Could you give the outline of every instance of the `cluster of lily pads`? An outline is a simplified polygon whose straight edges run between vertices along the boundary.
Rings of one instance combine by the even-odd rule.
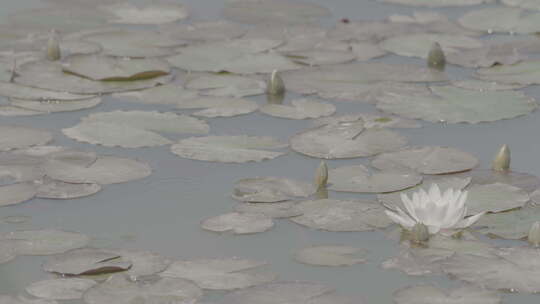
[[[312,182],[279,177],[244,178],[236,182],[231,196],[239,202],[231,212],[201,220],[202,229],[219,233],[250,234],[268,231],[282,218],[311,229],[339,232],[385,231],[389,238],[401,242],[398,255],[382,263],[383,269],[397,269],[411,276],[445,274],[471,284],[448,291],[431,285],[411,286],[394,292],[395,303],[430,303],[457,298],[463,303],[501,303],[499,290],[527,293],[540,293],[540,207],[540,177],[510,170],[510,149],[503,145],[490,170],[478,169],[479,159],[465,151],[443,146],[411,146],[398,129],[422,127],[418,121],[475,124],[525,116],[537,108],[536,100],[517,90],[540,82],[539,61],[528,59],[540,50],[538,39],[525,35],[537,32],[540,4],[530,0],[501,0],[504,5],[475,8],[454,22],[440,13],[428,12],[392,16],[382,21],[343,20],[329,28],[321,26],[318,21],[331,15],[326,7],[290,0],[231,0],[224,7],[225,20],[180,22],[190,14],[185,5],[154,1],[139,6],[122,0],[49,0],[49,8],[26,10],[9,17],[8,23],[17,30],[0,31],[0,116],[28,116],[92,109],[106,102],[137,103],[167,111],[126,109],[86,114],[77,125],[61,129],[63,135],[82,143],[107,147],[133,148],[167,146],[174,155],[191,160],[231,163],[259,162],[285,155],[289,149],[304,156],[326,160],[369,158],[370,164],[329,167],[323,160]],[[118,303],[196,303],[208,289],[231,291],[213,302],[225,304],[260,303],[362,303],[337,295],[333,289],[317,283],[278,281],[276,275],[263,269],[264,262],[238,258],[172,259],[152,252],[94,248],[89,237],[79,233],[48,229],[0,233],[0,265],[22,255],[50,255],[42,270],[59,277],[34,283],[26,288],[27,295],[0,295],[0,303],[53,303],[57,300],[83,299],[87,304]],[[0,206],[14,205],[36,198],[73,199],[98,193],[104,185],[141,179],[151,174],[151,167],[138,160],[46,145],[53,140],[50,131],[4,124],[0,128]],[[273,137],[241,134],[212,135],[209,122],[214,118],[230,118],[257,112],[281,119],[312,120],[309,128],[290,136],[288,143]],[[294,260],[308,265],[347,266],[368,262],[366,249],[325,243],[295,251]],[[377,0],[397,4],[434,7],[492,4],[492,0]],[[330,101],[371,104],[384,113],[357,113],[333,116],[337,110]],[[435,216],[413,212],[427,212],[422,198],[462,204],[456,209]],[[450,65],[476,69],[470,79],[451,80],[444,68]],[[422,64],[396,64],[375,59],[391,54],[424,59]],[[497,247],[485,237],[527,241],[516,247]],[[332,199],[333,192],[376,194],[376,198]],[[487,40],[481,36],[494,33],[524,34]],[[268,102],[261,105],[251,97],[265,94]],[[303,96],[288,100],[288,92]],[[441,229],[454,228],[449,235]],[[177,139],[187,134],[196,136]]]

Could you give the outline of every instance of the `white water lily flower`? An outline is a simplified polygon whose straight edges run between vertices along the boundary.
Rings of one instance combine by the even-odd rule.
[[[480,213],[466,218],[467,212],[466,202],[468,191],[455,190],[449,187],[442,195],[438,184],[432,184],[428,192],[423,189],[412,194],[412,200],[406,194],[402,193],[401,198],[406,210],[404,212],[401,208],[397,207],[385,211],[391,220],[410,230],[419,222],[427,226],[430,234],[435,234],[441,230],[462,229],[471,225],[477,221],[484,213]]]

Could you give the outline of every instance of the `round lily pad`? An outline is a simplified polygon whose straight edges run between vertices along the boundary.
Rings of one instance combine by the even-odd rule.
[[[187,24],[176,24],[162,27],[162,31],[168,34],[173,39],[183,41],[201,41],[224,40],[228,40],[242,37],[247,32],[247,28],[237,23],[221,20],[209,21],[203,20],[205,21],[197,21]]]
[[[102,103],[102,98],[93,98],[80,100],[70,101],[59,101],[55,100],[47,101],[37,101],[17,99],[11,98],[11,105],[20,108],[39,112],[36,114],[45,114],[58,112],[62,112],[75,111],[92,108],[97,106]]]
[[[497,237],[507,239],[523,239],[527,237],[532,224],[540,219],[540,208],[536,207],[525,207],[520,209],[500,213],[483,215],[473,227],[477,229],[480,232],[493,237]]]
[[[333,124],[341,122],[350,122],[363,121],[365,128],[418,128],[422,126],[415,120],[407,119],[392,115],[377,114],[369,113],[359,113],[357,114],[348,114],[317,119],[313,122],[315,126],[319,126],[329,124]]]
[[[439,303],[472,304],[496,304],[501,303],[501,297],[496,292],[468,286],[455,288],[450,290],[443,289],[430,285],[419,285],[412,287],[407,287],[394,292],[393,297],[395,303],[400,304],[431,304],[439,302]]]
[[[283,152],[268,151],[263,149],[276,149],[286,147],[287,145],[271,137],[241,136],[210,136],[206,137],[194,137],[182,140],[171,146],[171,151],[175,154],[181,157],[191,159],[207,161],[224,162],[240,163],[253,161],[258,162],[269,159],[275,158],[284,154]]]
[[[63,275],[93,275],[123,271],[127,270],[131,267],[132,263],[122,259],[120,255],[108,252],[100,249],[88,248],[84,248],[82,249],[77,249],[66,252],[65,253],[52,256],[48,261],[43,264],[43,269],[48,272],[57,273]]]
[[[534,0],[502,0],[501,2],[506,5],[511,6],[516,6],[527,9],[536,9],[540,10],[540,3]]]
[[[203,220],[201,223],[201,227],[206,230],[217,232],[232,232],[235,234],[248,234],[264,232],[270,229],[275,225],[272,219],[262,214],[242,213],[232,212]]]
[[[52,279],[35,282],[26,287],[26,291],[30,294],[36,297],[53,300],[71,300],[80,299],[85,291],[97,284],[94,280],[75,278],[63,278],[59,279]]]
[[[439,87],[431,87],[425,94],[403,95],[398,95],[390,94],[380,97],[377,106],[381,110],[409,118],[426,120],[432,122],[459,123],[463,122],[470,123],[488,122],[513,118],[527,114],[536,109],[537,105],[534,99],[530,98],[519,92],[513,91],[485,91],[469,90],[447,86],[441,86]]]
[[[205,96],[228,97],[241,97],[265,94],[266,88],[266,83],[261,80],[235,75],[207,74],[209,75],[203,75],[196,77],[191,77],[186,80],[185,85],[187,89],[199,90],[198,93]]]
[[[289,52],[284,53],[288,58],[297,63],[304,64],[310,66],[315,66],[331,64],[338,64],[343,63],[350,62],[356,59],[356,54],[350,51],[332,50],[318,49],[316,50],[308,50]]]
[[[328,189],[335,191],[369,193],[376,193],[391,192],[401,190],[412,187],[422,182],[422,176],[413,173],[393,172],[384,171],[372,173],[363,165],[354,165],[335,168],[329,171],[329,178],[328,182],[332,185]]]
[[[392,37],[382,42],[381,47],[386,50],[401,56],[417,57],[422,58],[427,58],[432,44],[436,42],[439,43],[442,48],[445,55],[457,53],[461,50],[473,49],[483,47],[483,43],[480,40],[463,35],[441,34],[434,34],[427,33],[423,34],[416,34]]]
[[[172,22],[184,19],[189,15],[184,5],[164,2],[162,3],[155,1],[141,6],[129,3],[128,2],[98,7],[103,10],[116,17],[108,21],[112,23],[131,24],[160,24]]]
[[[240,213],[260,213],[272,218],[287,218],[300,215],[303,213],[297,206],[297,201],[282,201],[284,202],[260,203],[240,203],[235,205],[234,210]]]
[[[194,116],[207,117],[211,118],[216,117],[229,117],[251,113],[257,110],[259,107],[256,102],[242,98],[220,97],[196,97],[196,98],[179,101],[176,105],[177,109],[188,109],[207,108],[193,113]]]
[[[200,258],[191,260],[179,260],[170,265],[160,276],[165,277],[181,278],[189,280],[195,283],[200,287],[204,289],[219,290],[230,290],[244,288],[269,282],[274,280],[276,276],[272,274],[260,273],[254,272],[253,270],[267,263],[250,260],[237,258],[206,259]]]
[[[313,100],[305,99],[296,99],[291,101],[291,105],[273,104],[267,104],[263,105],[260,109],[261,112],[269,115],[282,118],[295,119],[304,119],[315,118],[332,115],[335,111],[335,106],[329,103],[319,102]]]
[[[511,65],[504,65],[481,69],[477,70],[475,77],[482,79],[482,80],[493,81],[510,84],[521,84],[523,85],[540,84],[538,78],[540,74],[540,60],[527,60],[529,61],[524,61]]]
[[[540,178],[530,174],[511,171],[498,171],[486,169],[475,169],[470,171],[459,173],[453,176],[464,178],[470,177],[472,184],[484,185],[498,183],[507,184],[524,190],[528,192],[532,192],[540,186]]]
[[[312,228],[330,231],[369,231],[390,226],[392,223],[384,212],[384,207],[375,202],[363,200],[347,201],[323,199],[319,200],[304,201],[299,203],[298,208],[303,211],[303,215],[289,219],[298,224]]]
[[[503,33],[519,33],[524,34],[537,32],[537,28],[540,21],[540,13],[536,12],[526,12],[525,10],[518,8],[511,8],[498,6],[496,7],[492,7],[484,8],[468,12],[458,20],[461,25],[467,28],[492,33],[496,32]]]
[[[2,96],[19,99],[28,100],[51,101],[62,101],[67,100],[71,101],[76,100],[88,99],[92,96],[75,94],[64,92],[53,91],[25,86],[14,83],[6,82],[0,82],[0,95]]]
[[[264,203],[270,203],[286,201],[296,197],[307,197],[315,193],[316,189],[313,185],[300,181],[286,178],[268,177],[259,177],[257,178],[250,178],[242,179],[235,183],[234,194],[231,196],[235,199],[243,202]]]
[[[383,2],[414,6],[427,7],[439,7],[462,6],[470,6],[477,5],[494,2],[494,0],[455,0],[457,1],[449,0],[378,0]]]
[[[126,272],[130,277],[135,278],[152,275],[159,273],[163,271],[170,265],[172,261],[168,258],[162,256],[154,252],[149,251],[145,251],[125,249],[106,249],[106,251],[115,255],[121,256],[122,260],[129,261],[132,265]]]
[[[80,248],[86,246],[91,239],[87,236],[79,233],[50,229],[45,229],[43,230],[37,230],[17,231],[0,234],[0,243],[3,240],[10,240],[14,242],[17,254],[20,255],[49,255],[62,253],[72,249]]]
[[[77,184],[58,181],[46,178],[42,182],[37,188],[36,197],[42,198],[53,199],[71,199],[84,197],[89,196],[101,191],[102,187],[98,184],[94,183],[83,183]]]
[[[301,249],[295,253],[295,260],[304,264],[322,266],[348,266],[361,263],[367,263],[366,259],[364,258],[366,251],[361,249],[348,246],[328,245],[323,245],[319,246],[314,246]]]
[[[183,86],[176,84],[167,84],[139,91],[126,92],[113,94],[113,97],[118,98],[122,101],[131,101],[144,104],[174,105],[181,104],[185,101],[191,100],[199,96],[195,90],[186,90]]]
[[[5,240],[0,240],[0,264],[6,263],[14,259],[17,255],[16,249],[14,245],[14,242]]]
[[[0,143],[0,151],[9,151],[9,150],[26,148],[31,146],[40,145],[44,145],[52,140],[52,136],[49,132],[44,130],[26,127],[18,126],[13,126],[5,125],[0,127],[0,135],[2,136],[2,140]]]
[[[24,182],[22,183],[17,183],[8,185],[0,186],[0,206],[8,206],[17,204],[33,199],[37,192],[37,186],[30,182]]]
[[[507,184],[497,183],[492,184],[482,185],[473,185],[468,188],[467,210],[469,215],[485,212],[492,212],[494,213],[506,211],[512,209],[523,207],[530,199],[528,194],[524,190]]]
[[[442,174],[460,172],[469,170],[477,166],[479,162],[477,158],[470,154],[450,147],[427,146],[425,147],[415,147],[395,152],[384,153],[376,157],[371,164],[376,168],[381,170],[408,171],[413,171],[424,174]]]

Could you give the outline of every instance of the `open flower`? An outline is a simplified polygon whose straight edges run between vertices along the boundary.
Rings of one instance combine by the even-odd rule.
[[[412,199],[402,192],[401,197],[405,211],[398,207],[391,209],[385,211],[391,220],[399,224],[409,230],[419,222],[427,226],[430,234],[434,234],[438,232],[442,229],[446,230],[466,228],[476,222],[484,213],[480,213],[466,218],[467,212],[466,202],[467,196],[467,191],[456,190],[449,188],[442,194],[437,184],[432,184],[428,192],[423,189],[412,194]]]

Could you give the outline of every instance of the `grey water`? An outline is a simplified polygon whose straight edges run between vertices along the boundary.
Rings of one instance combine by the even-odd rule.
[[[392,303],[392,293],[397,289],[421,283],[433,283],[441,287],[459,286],[459,282],[440,276],[411,277],[394,270],[383,270],[379,264],[397,253],[397,243],[385,237],[384,231],[337,233],[310,230],[285,220],[277,220],[277,225],[270,231],[260,234],[239,236],[202,231],[199,224],[202,219],[228,212],[236,202],[229,197],[235,181],[242,178],[261,176],[281,176],[311,181],[319,160],[307,157],[291,151],[288,155],[260,163],[230,164],[203,162],[180,158],[170,153],[168,146],[137,149],[109,148],[77,142],[64,136],[60,130],[72,126],[89,113],[123,109],[172,110],[166,106],[150,106],[123,102],[107,96],[102,104],[93,109],[69,113],[56,113],[45,116],[1,118],[1,124],[14,124],[49,129],[54,135],[54,144],[107,154],[136,158],[149,163],[154,171],[149,178],[123,184],[106,186],[104,190],[90,197],[66,201],[35,199],[29,202],[0,209],[0,216],[29,216],[31,220],[22,224],[0,223],[0,232],[23,229],[56,228],[80,232],[94,237],[93,246],[118,247],[156,251],[162,255],[179,258],[236,256],[266,261],[270,264],[269,269],[284,280],[306,280],[319,282],[335,288],[344,295],[357,296],[372,304]],[[540,127],[540,112],[536,111],[529,115],[515,119],[475,125],[465,124],[448,125],[422,122],[423,128],[398,130],[408,138],[410,145],[439,145],[455,147],[473,154],[480,159],[482,168],[488,168],[491,160],[500,145],[507,143],[512,149],[512,170],[540,176],[540,142],[537,137]],[[279,119],[258,113],[232,118],[208,119],[212,135],[270,135],[283,140],[310,126],[310,122]],[[317,267],[300,264],[293,260],[292,252],[308,245],[340,244],[369,249],[368,263],[345,267]],[[357,19],[382,19],[393,14],[408,14],[425,9],[385,4],[370,0],[310,0],[331,9],[333,16],[324,21],[327,26],[342,18]],[[49,276],[39,268],[45,257],[18,257],[13,261],[0,266],[0,293],[19,293],[32,282]],[[224,0],[182,0],[191,10],[191,19],[219,19]],[[0,19],[21,9],[44,6],[39,0],[0,0]],[[338,114],[377,111],[373,105],[339,102],[335,102]],[[538,296],[506,294],[504,298],[505,303],[525,304],[540,302]],[[379,61],[423,64],[422,60],[387,55]],[[454,19],[474,7],[437,9]],[[449,67],[448,72],[455,80],[469,77],[471,70]],[[327,161],[330,168],[348,164],[368,163],[368,159]],[[540,101],[540,87],[530,87],[523,91]],[[330,198],[356,198],[362,195],[330,193]],[[264,104],[264,95],[252,99]],[[289,93],[286,98],[298,97]]]

